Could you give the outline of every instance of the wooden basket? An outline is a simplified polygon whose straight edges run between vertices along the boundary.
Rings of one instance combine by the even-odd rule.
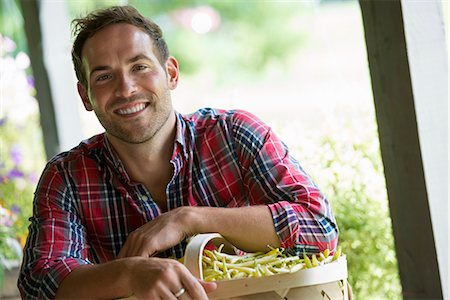
[[[351,293],[347,281],[347,261],[343,254],[337,261],[327,264],[309,269],[303,269],[294,273],[286,274],[280,274],[255,278],[246,278],[217,281],[217,289],[207,295],[211,299],[256,300],[304,299],[311,300],[338,300],[351,300]],[[187,246],[184,259],[184,263],[194,276],[203,280],[202,269],[202,256],[205,247],[210,241],[217,245],[224,244],[224,252],[235,254],[229,250],[233,249],[232,245],[219,234],[214,233],[210,234],[200,234],[193,237]]]

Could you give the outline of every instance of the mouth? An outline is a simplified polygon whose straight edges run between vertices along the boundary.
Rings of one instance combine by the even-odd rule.
[[[133,116],[138,114],[144,110],[148,105],[148,103],[144,103],[140,102],[142,103],[137,103],[129,105],[126,107],[120,108],[115,110],[115,113],[122,116]]]

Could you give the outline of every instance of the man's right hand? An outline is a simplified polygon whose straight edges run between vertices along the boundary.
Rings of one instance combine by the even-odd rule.
[[[174,295],[184,289],[184,293],[180,294],[179,299],[198,299],[203,300],[208,299],[206,293],[213,291],[216,287],[215,283],[202,281],[194,277],[184,265],[177,261],[172,259],[165,259],[153,257],[127,257],[129,258],[118,259],[106,263],[80,266],[73,270],[62,282],[58,289],[56,298],[65,299],[114,299],[128,297],[132,295],[138,299],[178,299]]]
[[[153,257],[149,258],[137,259],[131,266],[129,270],[130,274],[130,286],[135,297],[139,299],[176,299],[175,294],[184,288],[184,293],[177,298],[180,299],[208,299],[206,293],[216,289],[216,283],[201,281],[194,277],[184,265],[177,261],[172,259],[165,259]]]

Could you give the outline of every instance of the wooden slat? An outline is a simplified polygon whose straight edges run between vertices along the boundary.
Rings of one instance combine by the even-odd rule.
[[[401,1],[360,1],[362,12],[378,127],[392,222],[404,299],[439,299],[443,297],[430,212],[429,201],[420,145],[415,103],[406,43]]]
[[[20,5],[23,16],[30,58],[34,79],[36,91],[36,98],[39,104],[40,117],[40,121],[43,133],[46,155],[48,159],[60,152],[60,144],[54,106],[50,86],[49,77],[44,62],[44,56],[42,44],[42,35],[39,17],[39,1],[33,1],[21,0]]]

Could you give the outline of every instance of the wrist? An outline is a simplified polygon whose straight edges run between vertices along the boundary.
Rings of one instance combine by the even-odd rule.
[[[122,276],[123,276],[121,281],[124,283],[124,286],[127,296],[128,297],[134,294],[133,287],[133,283],[136,282],[135,274],[138,269],[137,267],[143,263],[143,259],[144,260],[149,258],[137,257],[126,257],[128,258],[123,258],[118,260],[119,262],[120,260],[123,265],[123,271]]]
[[[181,216],[179,220],[182,225],[186,235],[190,236],[201,233],[209,232],[204,225],[206,222],[207,215],[206,210],[209,208],[203,207],[194,207],[186,206],[181,208]]]

